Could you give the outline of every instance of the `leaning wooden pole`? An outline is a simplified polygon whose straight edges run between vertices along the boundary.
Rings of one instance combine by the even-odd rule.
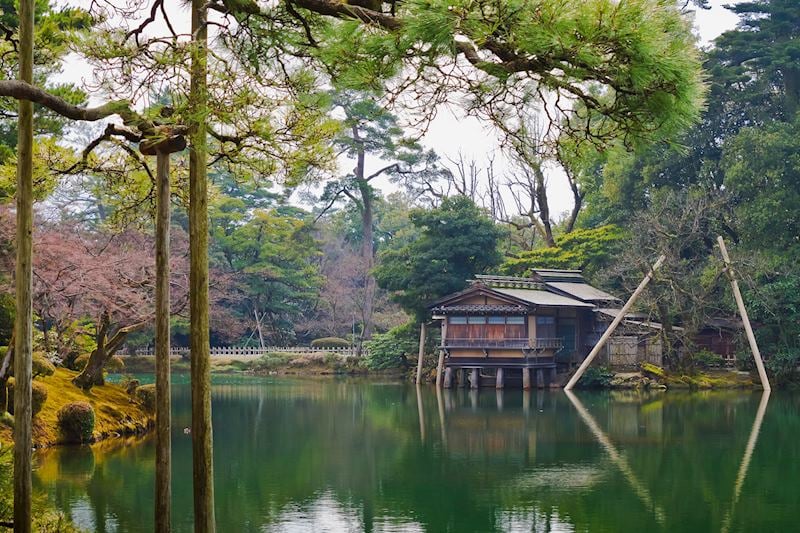
[[[16,301],[14,364],[15,385],[14,392],[15,421],[13,434],[14,440],[14,531],[18,533],[29,533],[32,529],[31,505],[32,501],[31,459],[32,441],[32,407],[31,403],[32,357],[32,243],[33,221],[33,103],[21,99],[18,104],[18,152],[17,157],[16,222],[17,226],[16,243],[16,269],[15,273]],[[32,84],[33,78],[34,13],[34,0],[19,0],[19,79]]]
[[[730,281],[732,289],[743,323],[763,388],[766,391],[770,391],[771,387],[767,376],[763,362],[741,293],[737,282],[727,249],[722,236],[718,236],[717,239],[724,262],[726,266],[726,271]]]
[[[208,54],[207,5],[206,0],[191,0],[191,30],[192,34],[189,101],[191,117],[190,137],[189,208],[190,243],[190,328],[193,484],[194,529],[196,533],[211,533],[215,531],[215,517],[213,483],[213,466],[209,326],[208,261],[207,131],[206,118],[208,111],[207,63]]]
[[[156,462],[155,485],[155,532],[160,533],[168,533],[171,528],[171,431],[170,364],[170,175],[170,154],[158,151],[157,155],[156,244],[156,284],[155,293],[156,303],[155,326],[156,405]]]
[[[590,365],[594,359],[602,349],[617,327],[622,321],[630,309],[653,277],[656,270],[660,268],[666,256],[661,255],[648,273],[611,323],[598,342],[594,347],[564,388],[566,391],[570,391],[580,379],[583,374]]]
[[[421,322],[419,342],[418,361],[417,367],[416,382],[417,385],[421,384],[422,377],[423,363],[424,354],[426,338],[426,322]]]

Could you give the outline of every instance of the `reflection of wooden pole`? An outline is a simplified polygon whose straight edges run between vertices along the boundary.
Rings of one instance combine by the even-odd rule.
[[[156,405],[155,530],[159,533],[166,533],[170,531],[171,489],[171,414],[170,387],[170,201],[169,153],[158,151],[157,156],[156,194],[156,242],[155,335]]]
[[[416,388],[416,396],[417,402],[419,423],[420,435],[421,442],[425,442],[425,426],[424,413],[421,389],[418,385]]]
[[[648,509],[652,509],[658,522],[663,524],[665,520],[665,514],[663,509],[654,502],[651,495],[646,487],[642,485],[630,466],[626,459],[617,449],[592,416],[586,409],[577,397],[570,391],[565,389],[566,395],[576,410],[583,421],[609,456],[613,463],[617,466],[638,496]]]
[[[425,344],[426,340],[426,325],[424,321],[421,323],[420,330],[419,346],[418,355],[418,360],[416,380],[416,384],[418,385],[421,383],[422,375],[423,361]]]
[[[438,412],[440,424],[441,436],[443,446],[446,448],[447,444],[446,424],[444,404],[442,393],[443,394],[441,389],[437,387],[436,391]]]
[[[755,447],[757,442],[770,394],[770,390],[766,389],[763,392],[750,434],[735,482],[733,500],[729,511],[726,515],[722,528],[722,532],[725,533],[730,530],[730,525],[741,491]]]
[[[738,284],[735,278],[726,246],[722,237],[718,236],[717,240],[726,266],[726,271],[730,280],[733,293],[740,313],[755,362],[764,391],[770,391],[771,389],[761,356],[751,325]]]
[[[648,273],[608,327],[597,343],[564,388],[565,392],[571,390],[579,380],[588,367],[604,346],[617,327],[622,321],[641,293],[653,277],[655,272],[662,264],[665,259],[665,255],[661,255]]]

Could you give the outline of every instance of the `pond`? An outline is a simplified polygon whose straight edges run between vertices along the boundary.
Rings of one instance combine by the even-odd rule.
[[[796,531],[800,496],[800,395],[773,393],[770,398],[751,392],[701,393],[576,393],[573,398],[561,391],[442,391],[399,384],[349,380],[301,380],[215,376],[213,394],[216,513],[219,532],[336,532],[653,531]],[[133,440],[114,440],[91,447],[51,449],[36,454],[35,483],[60,509],[90,531],[152,531],[154,444],[152,438]],[[182,428],[190,424],[189,389],[184,376],[174,376],[173,519],[175,531],[192,531],[191,445]]]

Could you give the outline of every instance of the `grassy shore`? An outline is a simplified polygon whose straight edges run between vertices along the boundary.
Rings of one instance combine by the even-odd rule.
[[[64,405],[74,402],[88,402],[95,410],[95,427],[93,435],[96,441],[104,438],[143,433],[154,424],[153,416],[149,414],[118,385],[109,384],[94,387],[89,391],[85,391],[72,384],[71,380],[77,373],[64,368],[57,368],[53,375],[37,378],[37,381],[46,386],[48,391],[47,399],[39,413],[34,417],[33,436],[34,445],[38,448],[59,444],[62,440],[57,427],[57,414]],[[0,442],[10,443],[12,439],[12,429],[9,425],[0,423]]]

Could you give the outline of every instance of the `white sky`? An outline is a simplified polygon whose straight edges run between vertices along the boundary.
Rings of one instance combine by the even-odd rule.
[[[496,175],[501,175],[507,168],[506,160],[500,152],[498,136],[491,128],[487,127],[474,117],[468,117],[453,107],[441,108],[422,139],[423,144],[433,149],[444,159],[448,157],[455,159],[461,152],[468,159],[472,158],[479,162],[488,161],[490,156],[494,156]],[[711,0],[712,9],[708,10],[697,10],[695,25],[701,41],[705,45],[725,30],[733,28],[737,20],[736,16],[724,8],[723,4],[737,3],[742,0]],[[556,219],[572,208],[572,196],[564,175],[556,169],[550,169],[548,173],[548,194],[551,211]],[[59,81],[70,82],[80,85],[85,81],[92,79],[91,67],[74,56],[67,59]],[[176,31],[188,31],[188,12],[174,3],[167,2],[171,16],[175,22],[185,22],[186,28],[180,28],[181,24],[176,24]],[[386,192],[392,191],[393,186],[384,179],[374,184]],[[367,171],[376,170],[385,164],[381,162],[367,160]],[[68,4],[88,6],[89,0],[68,0]],[[342,169],[347,171],[352,163],[343,160]]]

